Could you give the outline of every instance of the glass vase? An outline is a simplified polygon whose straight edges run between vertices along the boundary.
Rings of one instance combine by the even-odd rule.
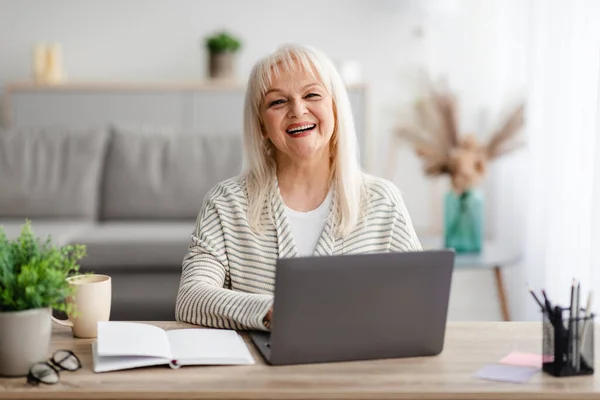
[[[481,251],[484,228],[484,212],[483,195],[478,189],[471,189],[459,194],[451,190],[446,194],[444,204],[444,240],[446,248],[453,248],[458,253],[473,253]]]

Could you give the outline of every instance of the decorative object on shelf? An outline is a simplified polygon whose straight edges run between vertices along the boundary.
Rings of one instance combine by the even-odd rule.
[[[523,141],[519,134],[523,125],[524,102],[520,104],[512,110],[487,141],[483,143],[473,134],[461,136],[459,132],[457,97],[444,85],[434,85],[427,79],[425,97],[413,103],[413,121],[401,125],[396,132],[399,137],[411,143],[424,164],[424,173],[429,176],[449,175],[452,189],[445,197],[444,206],[444,234],[446,247],[453,248],[458,252],[477,252],[481,250],[482,236],[484,232],[484,206],[483,195],[476,187],[484,177],[489,162],[524,145]]]
[[[340,74],[346,85],[354,85],[362,83],[362,69],[361,65],[358,61],[354,60],[347,60],[340,63],[339,68]]]
[[[74,292],[66,278],[79,270],[77,263],[87,253],[84,245],[67,245],[59,248],[53,245],[49,235],[44,243],[34,236],[30,221],[26,221],[19,236],[13,240],[8,240],[4,229],[0,225],[0,376],[26,376],[32,364],[47,360],[51,335],[51,323],[52,309],[70,313],[76,312],[73,306],[65,301]]]
[[[234,78],[235,72],[235,59],[236,53],[241,46],[241,41],[225,31],[217,33],[206,38],[206,47],[209,53],[209,77],[213,79],[230,79]]]
[[[46,78],[46,45],[43,43],[37,43],[33,49],[33,75],[35,82],[40,83],[45,82]]]
[[[64,79],[64,73],[62,63],[62,46],[58,43],[38,43],[34,46],[33,55],[33,73],[35,82],[40,83],[61,83]]]

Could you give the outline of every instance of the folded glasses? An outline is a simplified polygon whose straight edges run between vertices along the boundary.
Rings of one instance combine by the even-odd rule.
[[[49,361],[36,363],[31,366],[27,378],[27,382],[33,385],[38,385],[39,383],[48,384],[55,384],[59,382],[60,378],[59,370],[76,371],[82,367],[80,360],[71,350],[57,350],[52,356]]]

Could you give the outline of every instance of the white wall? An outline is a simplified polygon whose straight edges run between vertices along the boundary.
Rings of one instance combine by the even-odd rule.
[[[397,171],[384,171],[388,140],[396,119],[395,109],[413,97],[414,85],[409,78],[417,68],[425,67],[437,73],[449,73],[452,86],[458,90],[462,100],[461,118],[466,130],[478,131],[484,126],[485,117],[493,116],[507,95],[522,86],[526,59],[524,37],[527,31],[527,11],[529,2],[522,0],[441,0],[397,1],[323,0],[284,1],[262,0],[243,1],[227,0],[211,1],[189,0],[0,0],[0,87],[11,81],[22,81],[30,78],[32,45],[45,40],[62,42],[66,74],[70,80],[185,80],[202,79],[205,75],[205,55],[202,37],[218,29],[227,28],[244,40],[238,66],[239,77],[244,79],[257,58],[285,42],[301,42],[319,47],[337,61],[359,60],[371,91],[371,160],[375,161],[372,172],[392,178],[401,188],[415,224],[420,230],[430,227],[440,220],[436,198],[440,193],[421,175],[419,162],[408,149],[398,152]],[[424,31],[420,38],[412,34],[419,25]]]

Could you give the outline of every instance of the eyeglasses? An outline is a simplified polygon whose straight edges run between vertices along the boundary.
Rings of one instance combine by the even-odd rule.
[[[37,385],[40,383],[49,384],[55,384],[59,382],[59,371],[61,370],[76,371],[82,367],[80,360],[71,350],[59,350],[54,353],[49,361],[36,363],[31,366],[27,378],[28,384]]]

